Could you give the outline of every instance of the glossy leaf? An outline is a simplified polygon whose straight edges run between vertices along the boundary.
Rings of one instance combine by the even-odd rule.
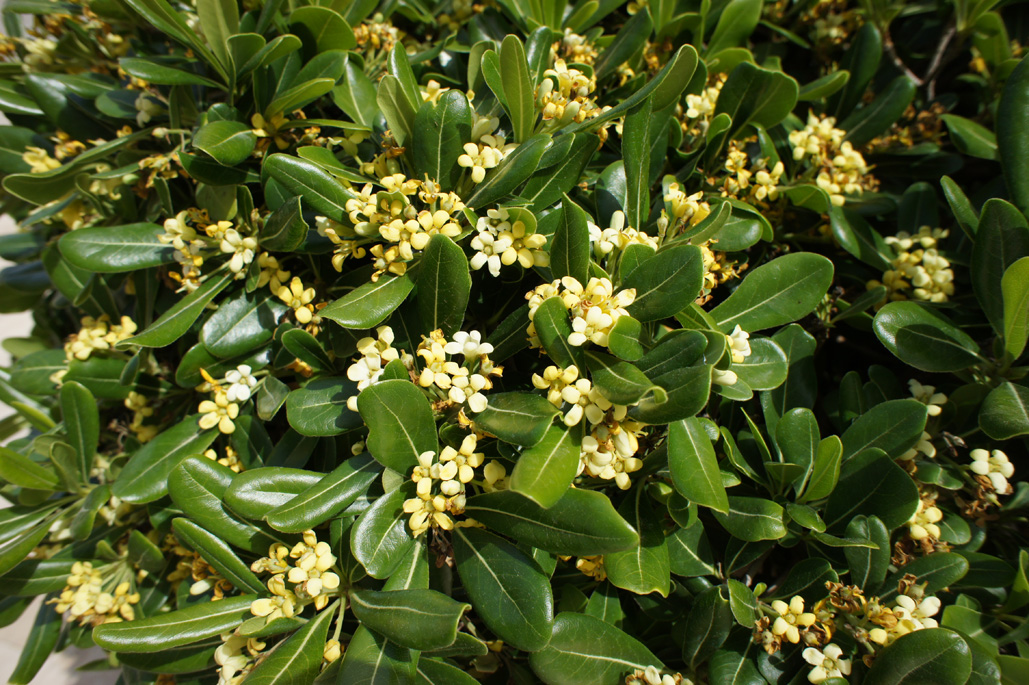
[[[534,561],[511,544],[492,534],[475,528],[455,528],[453,535],[454,553],[458,574],[479,617],[497,636],[519,649],[534,652],[544,648],[550,641],[554,626],[552,593],[549,580]]]
[[[337,683],[367,683],[371,685],[388,685],[415,682],[417,653],[388,641],[382,636],[360,625],[347,646],[339,672]]]
[[[126,501],[141,504],[155,501],[168,493],[168,476],[179,463],[188,456],[201,453],[211,445],[219,434],[217,430],[200,430],[197,414],[166,430],[133,454],[112,486],[113,494]]]
[[[377,461],[398,472],[405,473],[417,464],[418,456],[426,451],[435,452],[438,448],[435,425],[430,405],[422,392],[418,387],[406,380],[385,380],[368,387],[358,396],[358,407],[361,417],[369,428],[367,447]]]
[[[168,263],[174,260],[174,249],[169,245],[161,242],[157,237],[165,231],[155,224],[137,223],[120,226],[84,228],[64,234],[59,242],[61,253],[72,265],[92,272],[113,273],[137,270]]]
[[[565,612],[558,615],[554,622],[553,633],[550,642],[545,648],[530,655],[530,664],[534,673],[547,685],[578,685],[585,682],[597,685],[617,685],[624,682],[625,674],[637,670],[645,670],[647,666],[663,667],[661,661],[644,645],[624,632],[598,618],[580,613]]]
[[[729,501],[722,481],[714,448],[700,420],[695,418],[690,418],[670,424],[668,450],[669,467],[676,490],[690,501],[723,513],[729,513]]]
[[[199,554],[223,577],[232,583],[234,587],[252,592],[262,593],[266,592],[266,587],[224,540],[193,522],[185,518],[173,519],[172,527],[177,537]]]
[[[458,602],[439,592],[428,589],[414,589],[382,592],[368,590],[350,591],[350,608],[364,626],[382,635],[395,644],[421,651],[437,649],[449,646],[455,641],[459,622],[470,605]]]
[[[250,615],[250,605],[258,596],[249,594],[235,597],[227,597],[220,601],[197,604],[186,608],[128,622],[106,623],[93,629],[93,638],[100,647],[116,652],[155,652],[193,643],[203,639],[216,636],[233,629],[246,617]]]
[[[996,131],[1001,165],[1006,187],[1016,206],[1025,214],[1029,214],[1029,133],[1024,125],[1024,113],[1029,105],[1029,61],[1023,58],[1011,73],[1006,82],[998,105]]]
[[[996,332],[1003,332],[1004,311],[1002,298],[998,296],[1002,291],[1003,275],[1010,266],[1022,257],[1029,256],[1029,223],[1021,212],[1013,205],[999,198],[992,198],[984,204],[979,218],[971,255],[971,283],[977,299]]]
[[[727,513],[715,512],[715,517],[734,537],[751,542],[780,539],[787,533],[783,517],[784,511],[781,506],[770,500],[761,498],[737,496],[728,496],[728,509]]]
[[[979,361],[978,346],[974,340],[940,314],[909,301],[889,303],[880,310],[874,321],[875,331],[881,342],[895,355],[907,364],[919,369],[932,372],[956,371],[963,370]]]
[[[1001,284],[1004,305],[1003,312],[1005,349],[1015,359],[1019,358],[1024,350],[1029,339],[1029,256],[1021,258],[1006,269]]]
[[[321,671],[326,640],[335,614],[332,609],[326,609],[315,615],[298,630],[277,646],[245,677],[254,685],[301,685],[312,682]]]
[[[419,178],[425,175],[439,183],[444,190],[453,189],[462,169],[457,165],[458,158],[463,152],[462,145],[471,140],[472,116],[468,101],[463,93],[453,90],[442,94],[437,103],[427,102],[420,107],[414,121],[414,127],[419,133],[412,141],[415,166]]]
[[[365,329],[375,327],[388,317],[407,297],[414,288],[414,283],[409,276],[382,275],[377,281],[365,283],[322,309],[319,313],[323,318],[328,318],[346,329]]]
[[[636,298],[627,308],[634,318],[643,322],[657,320],[670,317],[682,310],[685,304],[693,300],[700,293],[704,271],[702,254],[699,247],[679,244],[666,247],[634,269],[623,279],[622,289],[636,289]]]
[[[285,399],[289,423],[300,434],[310,436],[331,436],[340,434],[361,425],[360,415],[346,407],[348,399],[357,394],[356,384],[348,379],[337,377],[323,377],[312,380],[305,385],[290,392]]]
[[[550,268],[555,279],[567,276],[574,278],[581,284],[586,285],[590,258],[590,239],[588,225],[588,218],[584,210],[565,195],[562,204],[561,217],[550,243]]]
[[[899,638],[876,661],[863,680],[868,685],[909,685],[932,682],[942,685],[958,685],[966,682],[972,670],[972,657],[969,647],[957,633],[941,628],[931,628],[910,633]]]
[[[447,338],[461,328],[472,287],[467,258],[463,250],[445,235],[437,234],[432,237],[424,250],[417,280],[418,290],[416,300],[419,314],[426,331],[440,329]]]
[[[842,435],[843,451],[842,458],[844,462],[863,451],[874,448],[882,450],[891,457],[898,458],[917,442],[925,428],[927,417],[926,406],[917,400],[904,399],[887,401],[877,405],[859,417]]]
[[[122,346],[136,345],[142,347],[163,347],[180,338],[199,317],[206,307],[232,280],[232,273],[227,273],[218,278],[211,277],[196,290],[180,300],[141,333],[123,342]]]
[[[409,515],[403,512],[403,501],[414,496],[413,487],[404,487],[387,493],[375,500],[371,507],[364,511],[353,526],[350,544],[355,557],[372,577],[382,579],[388,578],[403,561],[415,544],[407,522]]]
[[[1003,440],[1022,435],[1029,434],[1029,388],[1009,382],[1003,384],[992,390],[983,402],[979,412],[979,425],[987,435],[997,440]]]
[[[567,491],[577,473],[580,452],[581,432],[578,427],[569,428],[562,425],[551,425],[540,442],[522,452],[510,476],[509,485],[510,489],[526,497],[542,507],[547,508],[557,503]]]
[[[824,296],[833,278],[833,265],[827,258],[811,253],[796,253],[782,256],[763,265],[748,274],[736,290],[722,303],[709,312],[724,332],[731,332],[737,324],[749,333],[792,322],[811,312]]]
[[[269,155],[263,165],[263,171],[279,183],[293,195],[301,197],[306,205],[321,214],[338,221],[344,220],[347,215],[345,205],[349,196],[335,179],[315,165],[304,160],[280,153]]]
[[[512,392],[491,394],[486,408],[473,416],[477,429],[493,435],[506,442],[527,447],[531,447],[539,443],[545,436],[559,410],[544,397],[529,393]]]
[[[633,548],[605,555],[604,561],[609,581],[616,586],[641,595],[656,592],[666,598],[670,589],[670,565],[668,547],[659,515],[653,508],[643,488],[638,486],[623,502],[619,512],[638,531],[640,538],[639,544]]]
[[[917,508],[919,499],[917,487],[908,474],[890,458],[879,449],[868,449],[845,461],[841,469],[839,483],[829,497],[824,513],[828,532],[842,531],[855,515],[877,516],[891,531],[909,520]]]
[[[567,490],[557,502],[547,509],[512,491],[486,493],[469,498],[465,510],[467,515],[487,525],[490,529],[519,541],[555,554],[585,556],[609,553],[633,548],[638,544],[639,536],[627,521],[616,512],[608,498],[600,493],[576,488]]]

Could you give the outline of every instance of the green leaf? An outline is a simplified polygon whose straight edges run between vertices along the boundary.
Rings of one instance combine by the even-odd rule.
[[[884,88],[870,104],[855,111],[843,121],[840,127],[847,131],[845,139],[856,147],[864,146],[877,136],[886,132],[903,114],[914,98],[917,88],[914,82],[904,74],[897,77]]]
[[[686,636],[683,651],[683,658],[693,671],[725,642],[734,623],[730,602],[722,597],[720,587],[716,586],[708,588],[696,596],[687,619],[685,629]]]
[[[644,670],[649,666],[663,667],[661,661],[643,644],[624,632],[596,617],[578,613],[564,612],[556,617],[550,642],[544,649],[530,655],[529,662],[534,673],[547,685],[580,685],[585,682],[594,685],[617,685],[624,682],[625,675],[636,670]]]
[[[645,42],[652,32],[653,24],[649,8],[643,7],[628,19],[612,40],[600,53],[594,63],[594,71],[598,82],[602,81],[620,66],[631,59],[636,52]]]
[[[210,277],[196,290],[180,300],[156,321],[139,334],[122,342],[119,346],[124,347],[135,345],[142,347],[165,347],[179,338],[190,328],[207,306],[233,279],[232,272],[226,272],[220,278]]]
[[[889,568],[891,551],[889,530],[876,516],[858,516],[850,521],[846,529],[846,535],[850,538],[865,538],[876,544],[878,549],[866,547],[845,547],[844,551],[850,572],[850,583],[869,592],[874,592],[882,583]]]
[[[695,418],[680,420],[669,425],[668,450],[669,469],[677,491],[692,502],[725,514],[729,513],[729,501],[722,481],[714,448],[700,420]]]
[[[1004,309],[1004,336],[1005,348],[1013,359],[1018,359],[1024,350],[1029,336],[1029,256],[1020,259],[1007,268],[1001,281]]]
[[[898,583],[904,575],[909,573],[917,578],[919,583],[926,583],[925,592],[930,595],[941,591],[958,582],[968,573],[970,566],[968,561],[958,553],[940,552],[911,561],[888,578],[880,590],[882,598],[887,601],[897,594]]]
[[[940,116],[948,127],[950,137],[957,149],[963,154],[982,159],[994,160],[998,159],[998,153],[996,136],[992,131],[973,121],[953,114],[945,114]]]
[[[217,309],[202,326],[199,337],[202,344],[214,356],[227,359],[243,355],[269,342],[279,321],[290,308],[267,290],[260,293],[247,293],[240,291],[233,298],[223,300]]]
[[[320,474],[307,470],[285,467],[273,466],[250,469],[235,475],[224,494],[224,503],[238,515],[250,520],[261,520],[272,510],[290,501],[300,493],[315,485],[320,479]]]
[[[457,163],[458,158],[463,152],[462,144],[471,141],[472,116],[467,97],[459,90],[450,90],[440,96],[437,103],[427,102],[420,107],[414,120],[414,127],[419,133],[412,142],[414,164],[418,179],[425,176],[438,182],[444,190],[453,190],[463,169]]]
[[[957,633],[943,628],[930,628],[903,635],[878,657],[863,681],[866,685],[914,685],[918,683],[932,683],[940,685],[960,685],[966,682],[972,670],[972,657],[969,647]]]
[[[336,377],[323,377],[310,381],[304,386],[290,392],[286,398],[287,415],[290,425],[300,434],[310,436],[329,436],[338,435],[361,425],[360,416],[347,407],[347,400],[358,393],[355,383],[344,378]]]
[[[588,279],[590,256],[590,244],[588,224],[588,218],[584,210],[571,200],[568,196],[564,194],[562,203],[560,219],[550,243],[550,267],[554,280],[569,276],[575,278],[579,283],[585,285]]]
[[[1006,81],[997,109],[996,128],[998,147],[1005,185],[1016,206],[1025,214],[1029,214],[1029,131],[1024,124],[1024,114],[1029,108],[1029,59],[1023,58],[1013,70]]]
[[[357,43],[353,31],[348,23],[341,14],[327,7],[311,5],[297,8],[289,14],[290,32],[296,35],[308,49],[313,48],[314,54],[332,50],[349,50],[356,47]]]
[[[223,78],[227,79],[228,73],[226,69],[228,62],[223,64],[198,38],[196,34],[188,25],[183,17],[165,0],[125,0],[127,4],[145,20],[179,42],[191,48],[205,61],[216,69]]]
[[[569,428],[563,425],[553,425],[548,427],[546,434],[538,444],[523,451],[518,460],[510,477],[509,488],[545,508],[551,507],[558,502],[567,491],[578,470],[581,444],[581,430],[577,427]]]
[[[25,532],[20,532],[0,542],[0,576],[5,574],[27,558],[34,548],[39,545],[49,532],[51,521],[47,520],[33,528],[29,529]]]
[[[625,405],[634,404],[649,392],[654,391],[660,396],[664,389],[654,385],[646,375],[631,363],[622,361],[608,355],[591,351],[586,353],[588,366],[593,384],[605,398],[616,404]]]
[[[979,219],[971,256],[971,281],[977,300],[997,333],[1003,332],[1003,301],[998,295],[1002,290],[1003,275],[1010,266],[1022,257],[1029,256],[1029,224],[1021,212],[1008,202],[998,198],[986,200]]]
[[[64,234],[58,244],[62,254],[72,265],[92,272],[113,273],[139,270],[168,263],[174,260],[174,249],[169,245],[160,242],[157,237],[165,231],[159,226],[148,223],[137,223],[119,226],[83,228]]]
[[[67,381],[61,385],[60,398],[62,417],[69,440],[79,459],[79,477],[84,481],[89,479],[94,457],[98,447],[100,434],[99,413],[96,400],[91,392],[84,386],[73,381]]]
[[[857,515],[876,516],[891,531],[907,522],[917,509],[919,498],[918,489],[911,477],[889,457],[879,449],[867,449],[845,461],[841,469],[839,483],[830,495],[823,515],[829,532],[843,531],[851,519]]]
[[[820,100],[834,94],[846,85],[850,77],[850,73],[845,70],[839,70],[814,80],[800,87],[798,100],[804,102],[810,102]]]
[[[189,644],[235,629],[250,613],[250,605],[258,596],[253,594],[227,597],[217,602],[205,602],[174,611],[128,622],[102,624],[93,630],[93,640],[102,648],[116,652],[141,653],[156,652]]]
[[[295,357],[308,364],[316,372],[332,371],[334,366],[333,362],[328,356],[325,350],[315,337],[302,328],[296,328],[285,331],[280,339],[284,348]]]
[[[219,83],[195,73],[146,58],[134,57],[124,57],[119,59],[119,66],[128,74],[156,85],[195,85],[216,88],[220,88]]]
[[[633,548],[638,544],[639,537],[629,524],[617,513],[606,496],[599,492],[570,488],[552,507],[544,508],[512,491],[486,493],[469,498],[465,510],[466,514],[497,532],[554,554],[584,556],[610,553]]]
[[[479,681],[461,669],[447,662],[426,657],[419,659],[417,666],[417,678],[414,682],[418,685],[476,685]]]
[[[730,608],[733,616],[739,624],[747,628],[752,628],[761,615],[757,598],[752,590],[742,582],[729,577],[727,584]]]
[[[628,225],[635,227],[643,226],[649,217],[650,209],[650,184],[651,148],[653,141],[663,130],[654,130],[655,127],[666,122],[668,117],[661,117],[659,123],[653,115],[652,101],[649,97],[628,112],[624,121],[622,143],[626,181],[626,197],[625,214]]]
[[[336,612],[332,607],[319,612],[298,630],[277,646],[246,675],[246,679],[253,685],[305,685],[314,681],[321,671],[326,640]]]
[[[785,353],[779,345],[770,338],[758,338],[750,340],[751,354],[745,358],[742,363],[732,363],[732,369],[742,381],[755,390],[770,390],[780,386],[786,379],[788,371],[788,361]]]
[[[331,91],[335,85],[335,78],[318,78],[300,84],[281,93],[266,107],[264,117],[271,118],[284,112],[291,112],[309,104]]]
[[[697,522],[688,527],[680,528],[666,538],[666,543],[669,551],[670,569],[672,573],[687,578],[701,576],[718,576],[718,571],[710,543],[705,533],[703,524]]]
[[[725,49],[736,47],[745,47],[748,38],[757,26],[761,16],[763,2],[759,0],[744,0],[746,1],[727,4],[721,13],[713,35],[707,45],[705,56],[712,56]]]
[[[416,302],[423,326],[429,331],[441,329],[445,337],[449,337],[461,328],[470,295],[472,285],[466,254],[449,237],[437,233],[430,240],[424,251],[418,274]]]
[[[348,59],[345,68],[344,76],[332,91],[332,98],[334,103],[357,123],[369,127],[373,125],[379,112],[376,100],[376,87],[355,61]]]
[[[574,188],[583,174],[587,165],[597,151],[597,138],[591,133],[579,133],[559,137],[541,158],[538,170],[532,173],[519,193],[519,197],[528,202],[527,210],[538,212],[551,206]],[[556,158],[553,164],[549,164],[552,156]]]
[[[264,594],[267,588],[243,561],[239,558],[226,541],[186,518],[177,518],[172,521],[172,528],[177,537],[199,554],[223,577],[239,589]]]
[[[266,529],[236,516],[225,504],[224,497],[235,475],[230,469],[202,456],[198,455],[186,459],[173,470],[167,480],[167,487],[172,500],[189,518],[230,545],[255,553],[265,554],[270,545],[280,541]]]
[[[534,652],[544,648],[550,640],[554,628],[552,591],[549,580],[533,560],[511,544],[492,534],[476,528],[455,528],[453,532],[454,557],[460,579],[477,614],[491,631],[506,642],[519,649]]]
[[[474,416],[474,422],[477,429],[489,433],[506,442],[531,448],[543,439],[555,416],[561,412],[543,396],[520,392],[490,394],[488,406]]]
[[[350,197],[337,180],[317,166],[304,160],[276,152],[265,159],[262,171],[286,188],[293,195],[300,196],[305,204],[320,214],[337,221],[346,221],[348,216],[345,207],[346,202]]]
[[[128,502],[139,504],[156,501],[168,493],[168,476],[179,463],[188,456],[201,453],[209,447],[219,435],[218,431],[201,431],[198,424],[199,415],[194,415],[164,431],[132,455],[113,484],[112,491],[114,495]]]
[[[380,635],[360,625],[347,646],[338,675],[337,683],[360,683],[370,685],[398,685],[415,682],[416,666],[418,653],[392,643]]]
[[[921,370],[933,372],[960,371],[979,361],[978,346],[975,341],[940,314],[910,301],[890,302],[879,311],[874,320],[875,331],[880,340],[893,354],[906,363]]]
[[[667,597],[670,590],[670,564],[668,546],[665,539],[662,518],[654,509],[644,487],[637,486],[632,494],[621,502],[620,512],[639,533],[640,541],[634,548],[605,555],[604,562],[609,581],[617,587],[642,595],[657,592],[663,597]]]
[[[877,405],[859,417],[842,435],[844,462],[863,451],[873,448],[881,449],[892,458],[898,458],[918,441],[925,427],[927,416],[926,406],[913,398],[901,400],[890,400]]]
[[[415,650],[424,651],[438,649],[449,646],[455,641],[459,622],[470,605],[456,601],[438,591],[427,589],[413,589],[382,592],[367,590],[352,590],[349,597],[351,609],[364,626],[382,635],[392,642]]]
[[[26,636],[22,638],[24,646],[8,682],[14,684],[28,684],[34,679],[58,643],[63,624],[62,616],[46,603],[40,605],[34,621]],[[56,598],[47,598],[49,602]]]
[[[759,267],[746,276],[734,292],[710,313],[723,331],[731,332],[737,324],[746,331],[751,332],[782,325],[796,320],[811,312],[823,298],[833,278],[833,263],[823,256],[810,253],[794,253],[779,257]]]
[[[711,386],[711,368],[703,357],[709,341],[701,331],[677,331],[663,337],[661,341],[635,364],[657,385],[666,391],[667,397],[664,402],[660,396],[645,397],[638,406],[630,409],[630,416],[649,424],[669,423],[694,416],[707,404]],[[720,336],[722,347],[712,356],[711,363],[721,356],[724,345],[724,336]]]
[[[498,167],[489,174],[485,181],[476,186],[476,191],[466,203],[469,208],[478,209],[498,201],[507,196],[528,178],[537,169],[544,152],[551,142],[551,136],[542,133],[533,136],[521,144],[511,153],[507,155]]]
[[[609,334],[609,350],[620,358],[629,361],[636,361],[643,356],[644,351],[640,341],[640,336],[642,329],[640,322],[631,316],[621,316]]]
[[[386,74],[379,82],[376,98],[377,103],[398,145],[404,145],[413,138],[412,132],[414,121],[416,117],[415,103],[405,95],[403,86],[398,78],[391,74]]]
[[[376,326],[388,317],[407,297],[414,288],[414,283],[409,276],[382,275],[377,281],[364,284],[331,303],[319,312],[322,317],[330,319],[345,328],[356,329],[368,329]]]
[[[408,555],[415,542],[410,532],[407,521],[408,515],[403,512],[403,504],[406,499],[414,496],[414,488],[406,485],[376,499],[372,506],[363,512],[353,526],[351,536],[351,548],[355,557],[372,577],[382,579],[389,578]]]
[[[521,143],[529,139],[535,124],[536,116],[533,85],[529,78],[528,67],[523,44],[517,36],[508,34],[504,39],[500,47],[499,60],[502,93],[500,97],[512,122],[515,142]]]
[[[767,599],[781,598],[787,601],[793,596],[800,595],[810,605],[826,596],[826,582],[837,582],[840,578],[826,559],[808,558],[800,561],[791,568],[786,578]]]
[[[235,0],[198,0],[196,4],[197,13],[206,40],[220,60],[226,70],[231,69],[232,61],[228,51],[228,39],[239,32],[239,9]]]
[[[750,542],[779,539],[786,535],[786,527],[783,519],[784,509],[776,503],[762,498],[736,496],[728,496],[728,513],[715,512],[715,518],[733,537]]]
[[[367,447],[377,461],[394,470],[405,474],[417,464],[418,456],[427,451],[435,452],[438,448],[435,423],[430,405],[423,392],[408,380],[385,380],[367,387],[358,397],[358,407],[361,417],[369,428]]]
[[[195,135],[192,142],[194,146],[211,156],[219,163],[226,166],[234,166],[246,160],[254,150],[257,140],[257,136],[249,126],[243,123],[227,120],[220,120],[211,122],[201,127]]]
[[[314,528],[337,515],[355,501],[360,494],[365,493],[381,472],[381,466],[368,454],[362,454],[349,459],[323,477],[316,483],[266,514],[265,519],[272,528],[289,533],[298,533]]]
[[[702,254],[700,248],[692,245],[674,244],[659,251],[634,269],[623,279],[622,288],[636,290],[635,300],[627,308],[632,316],[643,323],[671,317],[683,309],[683,303],[693,301],[701,291],[704,271]]]
[[[748,62],[742,62],[732,70],[721,91],[716,104],[715,116],[725,113],[731,117],[732,124],[721,140],[734,140],[747,124],[756,124],[770,130],[783,120],[792,110],[798,99],[799,85],[793,78],[779,71],[764,69]],[[717,147],[712,150],[717,153]]]
[[[25,488],[40,490],[56,490],[60,481],[53,471],[18,453],[6,447],[0,447],[0,479],[8,483]]]
[[[576,347],[568,343],[568,338],[573,331],[568,312],[562,300],[558,296],[553,296],[544,301],[536,310],[533,316],[533,323],[541,343],[548,356],[562,369],[574,364],[581,369],[585,367],[585,359],[582,347]]]
[[[993,389],[983,402],[979,412],[979,425],[986,434],[996,440],[1005,440],[1021,435],[1029,434],[1029,388],[1008,382]]]

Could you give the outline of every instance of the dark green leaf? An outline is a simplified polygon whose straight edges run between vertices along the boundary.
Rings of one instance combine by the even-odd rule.
[[[428,589],[413,589],[382,592],[367,590],[350,591],[350,607],[362,624],[382,635],[392,642],[409,648],[422,651],[438,649],[449,646],[455,641],[459,622],[470,605],[458,602],[439,592]]]
[[[219,434],[216,430],[201,431],[198,424],[199,415],[194,415],[166,430],[133,454],[114,483],[112,489],[114,495],[126,501],[134,503],[146,503],[155,501],[168,493],[168,476],[181,461],[191,455],[200,454],[210,446]]]
[[[617,685],[623,682],[626,674],[636,670],[644,670],[649,666],[663,667],[662,663],[646,646],[622,631],[598,618],[584,614],[565,612],[558,615],[554,622],[553,633],[549,643],[545,648],[530,655],[530,664],[535,674],[547,685],[580,685],[585,682],[594,685]]]
[[[551,425],[540,442],[522,452],[511,475],[509,483],[510,489],[528,498],[542,507],[547,508],[556,504],[567,491],[578,470],[581,444],[581,430],[577,427],[569,428],[563,425]]]
[[[64,234],[59,243],[62,255],[73,265],[92,272],[109,273],[132,271],[165,264],[174,260],[174,248],[157,240],[164,230],[155,224],[138,223],[119,226],[85,228]]]
[[[330,319],[345,328],[358,329],[371,328],[381,323],[403,302],[414,287],[414,283],[409,276],[382,275],[377,281],[364,284],[328,305],[319,312],[322,317]]]
[[[559,409],[541,396],[527,393],[511,392],[490,395],[486,409],[475,415],[474,420],[477,429],[491,434],[506,442],[527,447],[531,447],[539,443],[544,437],[555,416],[560,413]]]
[[[233,597],[227,597],[217,602],[207,602],[170,612],[128,622],[106,623],[93,629],[93,638],[97,644],[105,649],[118,652],[156,652],[196,642],[235,629],[244,618],[250,616],[250,605],[258,596],[250,594]]]

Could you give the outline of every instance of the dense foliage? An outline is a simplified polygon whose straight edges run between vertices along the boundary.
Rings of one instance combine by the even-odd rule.
[[[0,513],[0,623],[10,624],[41,594],[45,597],[11,682],[28,683],[51,651],[99,644],[124,683],[715,683],[1029,683],[1029,553],[1025,549],[1029,418],[1029,62],[1020,57],[1029,26],[1027,5],[989,0],[779,0],[492,0],[328,0],[315,4],[274,0],[15,0],[5,3],[0,78],[2,209],[20,222],[19,233],[0,238],[2,311],[33,311],[33,336],[3,342],[16,361],[0,374],[0,398],[17,413],[0,422],[2,494],[14,504]]]

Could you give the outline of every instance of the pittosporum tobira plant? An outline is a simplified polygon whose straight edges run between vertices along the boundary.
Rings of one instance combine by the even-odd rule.
[[[99,644],[122,683],[544,683],[556,685],[1029,683],[1029,592],[1024,471],[1029,420],[1026,351],[1029,311],[1029,63],[1020,57],[1029,24],[1026,4],[982,2],[688,0],[540,2],[195,0],[15,0],[5,5],[0,77],[2,208],[21,228],[0,240],[2,311],[32,311],[32,337],[6,340],[14,364],[0,373],[0,398],[16,412],[1,422],[0,477],[9,507],[0,511],[0,622],[11,624],[38,595],[44,597],[11,682],[29,683],[51,651]]]

